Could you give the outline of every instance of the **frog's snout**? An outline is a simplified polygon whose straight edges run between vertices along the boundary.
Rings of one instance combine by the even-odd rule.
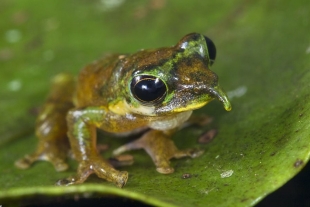
[[[232,109],[230,101],[229,101],[227,96],[225,92],[218,86],[216,87],[212,90],[212,92],[215,96],[217,98],[222,102],[226,111],[230,111]]]

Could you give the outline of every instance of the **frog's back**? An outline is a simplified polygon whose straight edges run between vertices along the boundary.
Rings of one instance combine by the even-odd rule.
[[[108,102],[109,97],[103,97],[102,93],[105,87],[105,86],[109,85],[110,80],[113,75],[114,70],[119,60],[119,54],[110,54],[112,55],[107,55],[100,59],[88,65],[82,69],[78,76],[76,92],[76,97],[74,101],[76,106],[76,107],[97,106],[106,106]]]

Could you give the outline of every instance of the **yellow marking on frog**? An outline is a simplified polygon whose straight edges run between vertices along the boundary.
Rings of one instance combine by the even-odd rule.
[[[137,107],[132,106],[134,105],[129,104],[125,101],[124,100],[124,105],[126,105],[126,108],[132,113],[141,114],[139,115],[155,116],[154,111],[155,113],[155,107],[153,106],[146,106],[140,105]]]
[[[154,115],[154,111],[155,107],[150,106],[146,106],[140,105],[137,107],[135,107],[129,104],[124,100],[123,101],[119,101],[115,103],[109,105],[109,110],[116,114],[120,115],[124,115],[127,113],[133,113],[145,115],[152,116]]]
[[[204,102],[200,103],[196,103],[185,106],[187,107],[182,107],[174,109],[173,112],[182,112],[196,109],[200,108],[207,104],[209,102]]]
[[[109,110],[116,114],[120,115],[124,115],[129,112],[131,112],[128,109],[128,108],[125,103],[125,101],[119,101],[114,104],[109,104]]]

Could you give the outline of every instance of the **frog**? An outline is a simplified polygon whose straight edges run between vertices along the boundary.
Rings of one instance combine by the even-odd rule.
[[[112,183],[121,188],[126,184],[129,175],[127,171],[119,171],[108,160],[103,158],[96,148],[97,140],[97,129],[114,134],[128,134],[139,131],[143,131],[142,135],[136,139],[115,149],[112,154],[116,156],[128,151],[142,149],[150,156],[158,172],[162,174],[169,174],[175,172],[169,161],[173,158],[189,157],[194,158],[200,156],[203,151],[195,149],[178,149],[172,139],[173,134],[189,121],[193,111],[204,106],[214,99],[218,99],[227,111],[231,111],[231,104],[226,94],[220,86],[218,80],[218,76],[210,69],[216,58],[216,47],[211,39],[199,33],[190,33],[179,40],[175,46],[152,49],[144,49],[132,54],[108,54],[86,66],[82,69],[77,77],[62,73],[53,78],[51,90],[37,117],[35,129],[35,133],[39,141],[35,151],[16,161],[15,164],[18,168],[27,169],[37,161],[43,160],[51,163],[57,171],[63,171],[68,169],[67,159],[69,151],[78,163],[76,175],[59,180],[56,184],[65,186],[84,183],[91,174],[95,174],[100,178]]]

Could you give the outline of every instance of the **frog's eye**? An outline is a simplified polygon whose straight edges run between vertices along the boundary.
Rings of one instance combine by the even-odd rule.
[[[134,97],[141,102],[145,104],[153,104],[157,103],[162,100],[165,96],[167,89],[165,83],[160,79],[156,77],[152,76],[144,75],[140,75],[142,76],[137,76],[132,79],[131,86],[131,91]]]
[[[211,39],[210,39],[206,36],[204,36],[207,46],[210,60],[210,61],[211,66],[214,62],[216,57],[216,49],[215,45]]]

